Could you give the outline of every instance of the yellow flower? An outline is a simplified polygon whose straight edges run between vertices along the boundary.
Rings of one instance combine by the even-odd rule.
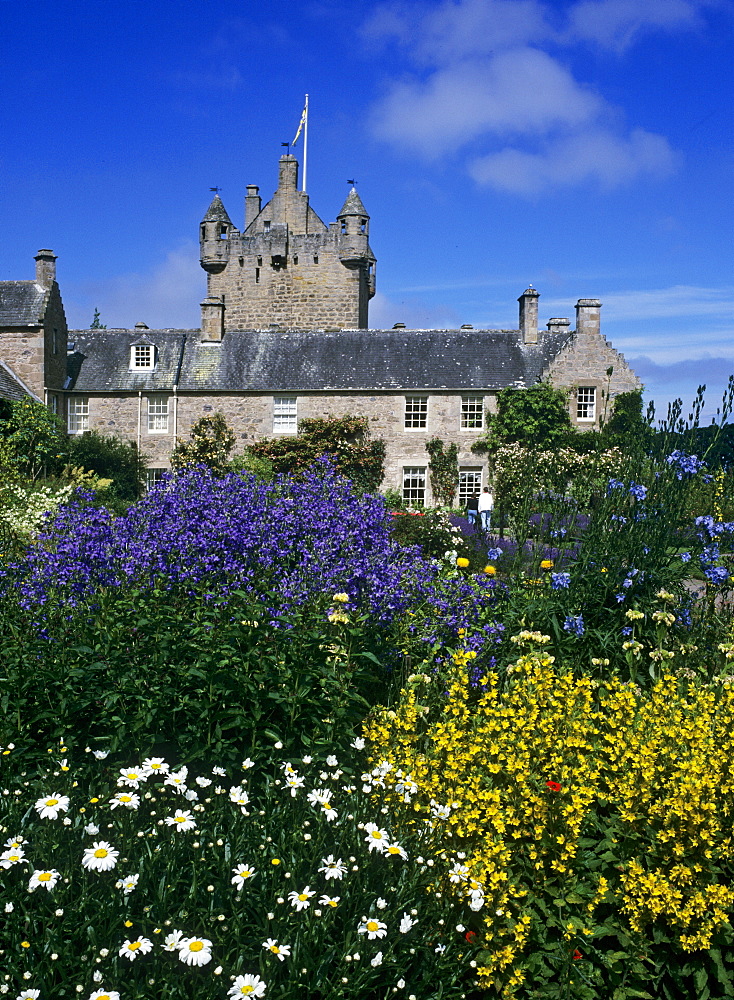
[[[332,600],[339,603],[348,603],[349,599],[349,595],[343,592],[333,594]]]
[[[487,576],[492,576],[496,575],[496,569],[494,565],[489,564],[484,567],[483,571]]]
[[[27,941],[22,941],[21,943],[21,947],[26,949],[30,947],[30,943]]]
[[[458,557],[456,560],[457,567],[462,568],[467,568],[469,565],[469,560],[464,557]]]
[[[544,570],[551,570],[554,566],[554,561],[551,559],[543,559],[540,564],[540,568]]]
[[[271,860],[271,864],[275,865],[279,865],[281,863],[279,858],[274,858]]]

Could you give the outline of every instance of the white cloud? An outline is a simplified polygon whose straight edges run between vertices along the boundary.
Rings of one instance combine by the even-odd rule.
[[[380,4],[366,22],[362,33],[369,45],[398,46],[402,73],[387,82],[383,96],[376,101],[371,118],[373,134],[395,147],[431,159],[457,154],[471,143],[475,148],[465,166],[478,183],[527,197],[549,188],[592,183],[607,189],[647,176],[665,176],[676,168],[678,159],[664,136],[639,128],[625,126],[623,113],[590,88],[564,57],[589,44],[622,52],[646,32],[693,30],[703,23],[702,13],[722,0],[579,0],[561,7],[541,0],[443,0],[434,4],[403,1]]]
[[[187,242],[167,254],[166,259],[149,274],[128,274],[93,283],[87,283],[81,288],[65,293],[66,312],[70,328],[88,327],[95,307],[99,309],[102,322],[109,327],[132,328],[138,322],[144,322],[151,328],[197,328],[201,325],[198,304],[206,295],[206,281],[198,259],[198,244]]]
[[[452,152],[480,136],[539,136],[559,128],[578,128],[594,120],[602,110],[603,102],[587,88],[575,82],[570,73],[554,59],[539,50],[526,47],[509,50],[486,60],[464,61],[434,73],[424,80],[414,78],[396,82],[374,113],[373,128],[380,137],[432,157]]]
[[[699,317],[705,316],[722,317],[731,325],[731,318],[734,314],[734,286],[713,287],[677,285],[661,289],[624,291],[603,295],[604,311],[618,320]]]
[[[701,23],[700,11],[710,5],[706,0],[635,0],[581,0],[569,8],[567,34],[570,40],[581,39],[620,51],[628,48],[645,31],[660,30],[689,29]]]
[[[543,144],[541,150],[530,152],[510,147],[474,160],[469,165],[469,174],[480,184],[519,195],[535,195],[550,187],[572,186],[588,181],[597,182],[603,189],[611,189],[644,174],[662,176],[672,173],[678,158],[663,136],[635,128],[629,135],[618,135],[606,128],[595,127],[586,131],[564,136]]]

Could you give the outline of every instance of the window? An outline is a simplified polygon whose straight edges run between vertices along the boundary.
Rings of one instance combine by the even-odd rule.
[[[576,393],[577,401],[576,417],[578,421],[595,421],[595,387],[583,386],[579,386]]]
[[[481,493],[482,487],[482,471],[481,467],[470,468],[470,467],[459,469],[458,502],[460,507],[464,507],[469,499],[475,495]]]
[[[169,470],[162,468],[146,468],[146,489],[149,491],[159,485]]]
[[[403,486],[402,491],[404,501],[410,505],[416,507],[421,507],[425,505],[426,476],[426,467],[403,467]]]
[[[462,396],[461,403],[461,420],[460,425],[461,429],[480,430],[483,428],[484,420],[484,401],[483,396]]]
[[[263,225],[264,229],[264,232],[267,233],[270,231],[271,223],[270,221],[264,221]]]
[[[50,411],[53,415],[58,415],[58,395],[53,394],[48,397],[48,404]]]
[[[162,396],[152,396],[148,398],[148,431],[151,433],[164,433],[168,431],[168,418],[169,412],[168,397]]]
[[[360,232],[364,234],[366,232],[367,220],[365,219],[361,219],[360,222]]]
[[[405,429],[425,429],[427,421],[428,396],[405,396],[405,419],[404,423]]]
[[[52,334],[52,352],[54,355],[58,353],[58,329],[53,327]]]
[[[219,234],[220,239],[226,240],[228,237],[228,233],[226,225],[221,224]]]
[[[273,433],[297,433],[297,400],[295,396],[285,396],[283,397],[274,397],[273,420]]]
[[[68,405],[68,430],[70,434],[78,434],[89,430],[89,402],[88,397],[70,397]]]
[[[151,370],[154,368],[155,352],[155,347],[151,344],[134,344],[131,348],[131,353],[130,366],[131,370]]]

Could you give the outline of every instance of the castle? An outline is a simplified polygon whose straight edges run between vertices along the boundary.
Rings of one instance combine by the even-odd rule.
[[[0,399],[27,396],[41,400],[64,419],[71,435],[94,429],[135,441],[147,460],[150,485],[169,468],[172,447],[206,413],[222,412],[243,448],[255,440],[296,433],[302,417],[367,416],[372,436],[386,441],[385,488],[397,489],[412,504],[431,504],[425,443],[434,436],[459,444],[459,503],[487,483],[486,461],[470,452],[496,402],[496,393],[507,386],[526,387],[543,378],[568,391],[571,422],[582,429],[597,427],[607,402],[620,392],[641,388],[637,376],[601,334],[599,300],[578,299],[574,329],[568,318],[551,318],[539,329],[539,292],[531,286],[519,296],[519,328],[510,330],[451,329],[412,330],[397,322],[392,329],[368,329],[368,304],[375,291],[376,260],[369,243],[369,215],[353,187],[334,222],[327,226],[311,208],[307,193],[298,190],[298,162],[289,154],[280,157],[278,188],[263,207],[257,186],[247,186],[243,229],[235,228],[217,192],[199,226],[200,262],[207,275],[207,294],[201,304],[200,330],[134,328],[68,330],[56,276],[56,256],[48,249],[37,253],[35,281],[0,281]]]

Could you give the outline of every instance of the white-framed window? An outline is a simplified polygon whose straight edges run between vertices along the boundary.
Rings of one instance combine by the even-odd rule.
[[[150,490],[161,483],[165,474],[169,472],[169,470],[165,468],[146,468],[146,489]]]
[[[403,467],[403,481],[402,492],[404,501],[410,505],[416,507],[421,507],[425,505],[426,483],[426,467]]]
[[[166,433],[168,429],[169,403],[168,396],[148,396],[148,433]]]
[[[297,397],[293,396],[275,396],[273,404],[273,433],[291,433],[295,434],[297,431]]]
[[[77,397],[71,396],[68,402],[68,432],[71,434],[79,434],[89,430],[89,398],[80,396]]]
[[[55,393],[48,396],[48,404],[50,412],[54,415],[58,415],[59,410],[58,405],[58,397]]]
[[[480,395],[467,395],[461,397],[461,417],[460,426],[462,430],[482,430],[484,425],[484,397]]]
[[[576,417],[577,421],[595,421],[596,388],[592,386],[578,386],[576,393]]]
[[[135,344],[131,346],[130,367],[131,370],[152,370],[155,365],[155,347],[151,344]]]
[[[425,429],[427,425],[428,397],[424,395],[405,396],[405,405],[404,426],[406,430]]]
[[[460,467],[459,472],[458,497],[458,506],[465,507],[469,499],[474,496],[481,493],[482,489],[482,467]]]

